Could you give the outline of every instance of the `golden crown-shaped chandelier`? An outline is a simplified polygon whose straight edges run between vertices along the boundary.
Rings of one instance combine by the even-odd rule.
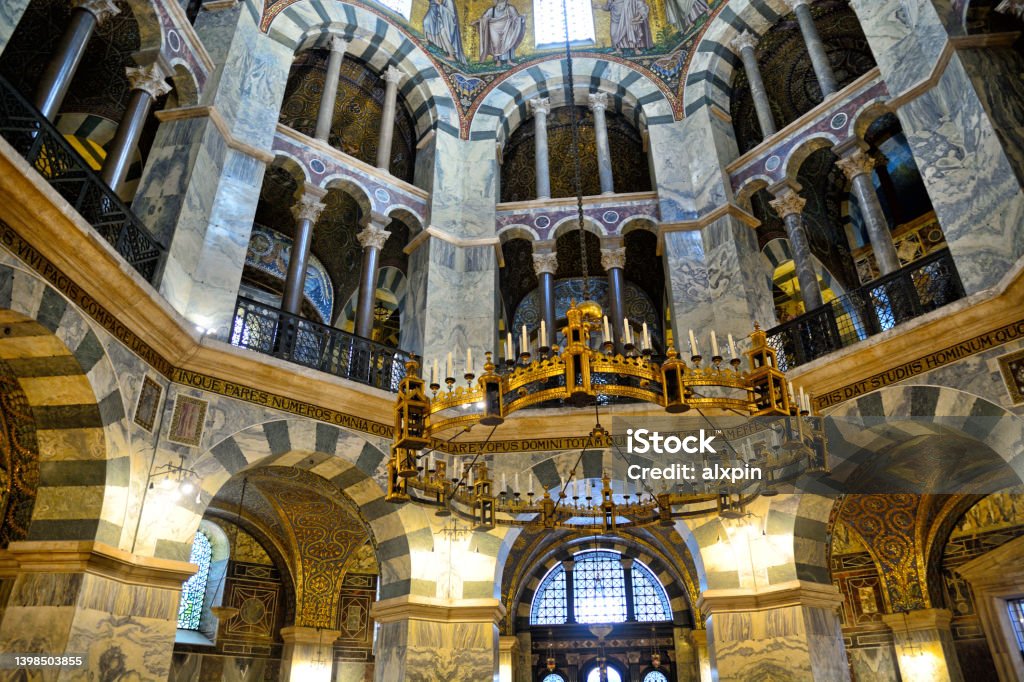
[[[585,302],[568,308],[564,348],[540,348],[535,360],[526,345],[517,359],[510,356],[501,372],[487,352],[482,374],[477,378],[468,359],[462,387],[453,376],[446,377],[444,390],[439,383],[435,362],[430,386],[419,375],[419,362],[413,358],[400,385],[395,410],[395,433],[389,465],[388,502],[416,501],[439,505],[441,514],[457,513],[487,528],[499,523],[577,530],[610,529],[671,522],[677,517],[715,512],[736,516],[754,494],[773,494],[776,482],[803,472],[827,472],[825,438],[819,419],[810,416],[808,396],[801,395],[801,406],[777,365],[775,349],[767,344],[765,332],[754,326],[745,371],[738,356],[727,361],[715,351],[709,362],[693,353],[688,364],[670,347],[664,362],[654,362],[647,335],[640,350],[628,338],[623,353],[617,354],[597,303]],[[460,472],[449,471],[447,462],[419,453],[433,444],[438,434],[482,424],[496,427],[517,410],[555,400],[577,406],[592,404],[603,397],[629,398],[659,405],[671,414],[718,409],[755,417],[777,418],[775,446],[769,449],[762,440],[757,447],[716,458],[723,467],[756,466],[767,472],[761,484],[749,489],[712,487],[700,490],[632,494],[628,487],[618,500],[605,473],[599,490],[593,482],[566,479],[555,500],[547,490],[538,498],[532,488],[524,496],[517,483],[510,491],[505,479],[498,491],[485,463],[476,458]],[[588,447],[608,447],[613,441],[599,423],[589,435]],[[602,350],[593,350],[592,338],[604,327]]]

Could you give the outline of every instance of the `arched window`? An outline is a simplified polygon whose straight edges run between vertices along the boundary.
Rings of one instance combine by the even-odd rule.
[[[646,674],[643,678],[643,682],[670,682],[665,674],[661,672],[656,670],[652,670]]]
[[[614,667],[608,666],[607,671],[607,682],[623,682],[620,674]],[[600,670],[598,667],[594,667],[586,678],[588,682],[601,682]]]
[[[199,566],[199,570],[183,584],[179,606],[177,628],[182,629],[195,630],[199,629],[211,563],[212,549],[209,538],[203,532],[197,532],[194,539],[189,561]]]
[[[613,623],[627,621],[628,600],[632,599],[635,620],[643,622],[670,621],[673,615],[666,592],[652,571],[640,561],[634,559],[631,570],[632,578],[627,582],[620,553],[606,550],[582,552],[576,555],[570,582],[562,564],[555,566],[540,583],[532,603],[530,621],[532,625],[566,624],[568,617],[568,599],[572,599],[575,623]]]
[[[593,10],[590,0],[566,0],[563,15],[563,0],[534,0],[535,46],[540,47],[547,47],[564,43],[567,23],[570,43],[587,43],[595,41]]]

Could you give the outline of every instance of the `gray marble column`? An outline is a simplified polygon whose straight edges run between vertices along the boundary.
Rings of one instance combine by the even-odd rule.
[[[732,40],[732,44],[739,52],[750,87],[755,109],[761,129],[763,137],[767,137],[777,132],[776,126],[767,94],[760,71],[755,51],[759,39],[749,31],[744,31]]]
[[[391,66],[382,74],[386,84],[385,94],[380,131],[380,136],[377,153],[377,168],[385,171],[389,170],[397,104],[398,87],[403,75],[397,67]]]
[[[120,10],[112,0],[74,0],[69,23],[41,77],[37,88],[34,104],[45,117],[52,120],[58,112],[83,55],[89,40],[96,27],[109,17],[119,14]]]
[[[139,67],[127,67],[126,72],[131,88],[128,105],[112,141],[100,173],[102,179],[116,192],[120,190],[140,137],[154,99],[170,91],[171,87],[165,80],[169,74],[155,61],[154,63]]]
[[[807,202],[793,188],[786,186],[775,193],[776,198],[770,202],[772,207],[784,221],[788,239],[789,239],[805,312],[809,312],[823,305],[819,284],[812,262],[812,256],[801,214]]]
[[[843,154],[837,165],[851,182],[851,187],[856,198],[866,227],[877,265],[882,276],[900,270],[901,265],[888,224],[871,178],[876,161],[858,147],[854,147]]]
[[[550,100],[546,98],[536,98],[529,101],[534,115],[535,127],[535,164],[537,199],[548,199],[551,195],[550,182],[549,155],[547,131],[547,116],[550,112]]]
[[[330,52],[325,80],[318,111],[315,132],[315,138],[325,141],[329,141],[335,106],[341,65],[348,47],[348,42],[336,35],[332,35],[329,41]]]
[[[363,249],[363,258],[356,312],[355,334],[360,337],[371,339],[374,325],[374,313],[376,285],[380,254],[388,237],[392,234],[382,226],[371,222],[356,236]]]
[[[538,278],[538,288],[540,295],[540,305],[547,332],[547,338],[540,340],[542,346],[551,347],[557,337],[554,286],[554,276],[557,269],[557,255],[554,251],[549,253],[534,253],[533,258],[535,272]]]
[[[823,98],[827,98],[838,90],[836,79],[823,43],[817,30],[810,8],[810,0],[786,0],[788,5],[792,8],[797,18],[804,41],[807,47],[812,64],[822,92]]]
[[[307,186],[300,200],[293,208],[296,224],[295,237],[288,261],[288,267],[282,299],[282,310],[293,315],[300,315],[307,269],[315,222],[325,207],[321,200],[323,196],[322,190]]]
[[[605,112],[607,107],[608,96],[605,92],[591,93],[588,98],[590,109],[593,111],[600,186],[602,194],[614,194],[613,174],[610,153]]]
[[[613,332],[613,341],[616,348],[621,350],[624,331],[623,327],[625,314],[624,297],[624,279],[623,274],[626,257],[626,251],[624,247],[618,248],[602,248],[601,253],[601,263],[608,275],[608,309],[607,313]]]

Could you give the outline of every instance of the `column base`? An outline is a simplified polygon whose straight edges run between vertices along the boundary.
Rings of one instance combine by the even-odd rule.
[[[902,682],[964,682],[957,657],[950,626],[952,614],[948,609],[924,609],[905,613],[887,614],[882,615],[882,622],[893,631],[895,648]]]

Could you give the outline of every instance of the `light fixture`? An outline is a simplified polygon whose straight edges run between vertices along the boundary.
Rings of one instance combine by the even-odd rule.
[[[178,464],[167,463],[152,470],[147,477],[148,487],[151,491],[156,487],[167,492],[175,499],[196,493],[195,504],[201,504],[201,490],[196,483],[199,477],[198,473],[194,470],[185,466],[186,455],[179,455],[180,460]],[[154,479],[160,477],[159,483],[154,484]]]

